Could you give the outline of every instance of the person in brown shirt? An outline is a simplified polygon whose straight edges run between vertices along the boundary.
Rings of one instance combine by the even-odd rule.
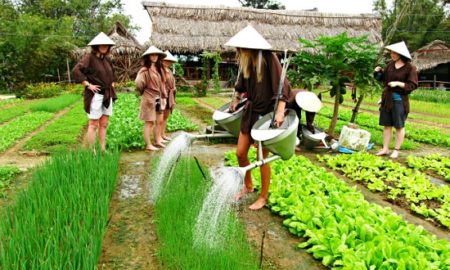
[[[384,126],[383,135],[383,147],[376,155],[380,156],[389,154],[389,147],[391,140],[393,126],[396,130],[394,150],[390,156],[393,160],[398,157],[400,148],[403,142],[405,135],[405,124],[410,108],[408,95],[418,87],[418,77],[416,67],[411,64],[411,56],[404,42],[400,42],[385,47],[390,51],[391,60],[383,71],[381,67],[377,66],[374,74],[376,78],[384,83],[384,89],[381,100],[379,124]]]
[[[144,125],[143,134],[147,151],[153,151],[158,150],[157,146],[164,148],[162,133],[160,127],[163,120],[163,112],[165,109],[165,101],[162,97],[167,96],[165,88],[165,78],[162,61],[166,54],[154,46],[152,46],[142,55],[142,67],[139,71],[135,80],[136,88],[141,94],[140,115],[140,119],[144,121]],[[154,146],[151,142],[151,136],[152,130],[154,137]]]
[[[75,66],[73,70],[74,79],[86,87],[83,93],[84,101],[84,107],[89,119],[89,124],[87,132],[87,138],[88,142],[91,147],[95,146],[96,132],[98,128],[98,136],[101,150],[105,152],[106,135],[109,118],[112,114],[113,103],[117,98],[114,88],[114,83],[117,79],[115,75],[114,68],[110,59],[108,56],[114,43],[107,35],[101,32],[88,44],[91,48],[91,52],[85,55]]]
[[[176,90],[175,79],[173,74],[170,68],[172,64],[177,62],[177,60],[169,51],[165,51],[166,56],[163,60],[163,64],[166,78],[166,83],[165,85],[168,97],[167,102],[167,107],[163,114],[163,121],[161,129],[162,133],[162,138],[167,141],[171,139],[165,134],[167,122],[170,114],[173,110],[175,103],[175,98]]]
[[[240,167],[244,167],[250,164],[248,157],[248,151],[253,142],[250,133],[253,124],[262,116],[274,110],[274,105],[278,92],[282,68],[277,56],[268,50],[272,47],[253,27],[247,26],[228,41],[225,45],[237,48],[241,73],[234,88],[238,94],[235,101],[231,105],[233,111],[238,104],[243,93],[246,93],[247,101],[243,111],[240,133],[238,139],[237,149],[236,153]],[[262,208],[267,202],[269,191],[271,169],[269,163],[260,167],[262,187],[258,199],[248,209],[255,210]],[[283,123],[285,106],[289,95],[290,87],[288,82],[285,78],[279,105],[276,109],[275,126],[278,127]],[[237,200],[241,199],[244,195],[253,191],[253,187],[250,172],[247,172],[244,180],[244,186],[240,192],[235,196]],[[263,148],[263,157],[267,158],[269,151]]]

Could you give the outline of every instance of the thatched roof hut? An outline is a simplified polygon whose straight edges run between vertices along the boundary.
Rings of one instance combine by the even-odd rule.
[[[443,41],[439,40],[436,40],[415,51],[412,55],[412,61],[417,68],[418,71],[426,70],[434,68],[441,64],[450,63],[450,45]]]
[[[143,2],[143,6],[147,11],[153,24],[150,43],[162,49],[180,53],[198,53],[204,51],[230,51],[234,49],[222,46],[231,37],[248,24],[254,26],[268,41],[275,49],[280,50],[288,49],[295,50],[299,49],[298,37],[313,39],[323,35],[336,35],[345,31],[351,36],[368,35],[370,42],[381,43],[382,39],[381,34],[382,23],[379,17],[372,14],[360,14],[356,15],[334,14],[309,11],[274,10],[263,10],[250,8],[221,6],[217,7],[178,5],[151,2]]]
[[[117,44],[112,48],[111,56],[119,82],[130,81],[128,80],[134,79],[140,66],[139,61],[141,55],[143,51],[143,47],[128,31],[120,22],[116,22],[107,35]],[[73,55],[75,59],[80,59],[83,55],[87,53],[90,48],[86,47],[84,48],[79,48],[73,51]]]

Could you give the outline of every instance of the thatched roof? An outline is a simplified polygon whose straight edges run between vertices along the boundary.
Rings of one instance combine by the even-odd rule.
[[[127,30],[120,22],[116,22],[108,34],[108,36],[117,44],[113,48],[113,53],[127,54],[136,53],[141,53],[143,48],[140,43],[136,40],[134,36],[130,34]]]
[[[222,46],[226,41],[240,30],[249,24],[255,27],[268,41],[274,49],[281,50],[287,49],[294,50],[299,50],[298,37],[313,39],[323,35],[336,35],[345,31],[351,36],[369,35],[370,42],[381,43],[381,19],[377,16],[370,14],[364,14],[352,15],[323,13],[310,11],[266,10],[238,7],[227,7],[221,6],[217,7],[195,6],[149,2],[142,2],[149,15],[152,22],[152,29],[150,44],[154,45],[161,49],[182,53],[197,53],[203,51],[230,51],[234,49]]]
[[[415,51],[412,55],[412,61],[419,71],[431,69],[435,67],[440,64],[449,63],[450,61],[450,45],[443,41],[439,40],[436,40]]]
[[[120,22],[116,22],[109,32],[108,37],[112,39],[116,43],[113,47],[111,52],[112,58],[126,55],[127,56],[132,56],[136,55],[139,56],[143,52],[143,48],[141,44],[132,36]],[[82,48],[76,48],[72,53],[75,58],[79,59],[90,50],[90,46]]]

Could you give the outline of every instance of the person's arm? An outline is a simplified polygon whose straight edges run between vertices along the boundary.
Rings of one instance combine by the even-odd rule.
[[[235,85],[235,90],[233,100],[230,105],[230,107],[231,111],[235,111],[242,98],[243,93],[247,92],[246,91],[244,87],[243,76],[243,74],[241,73],[238,78]]]
[[[397,87],[398,88],[396,89],[401,88],[400,90],[396,90],[396,92],[398,92],[401,94],[408,95],[414,90],[418,87],[418,77],[416,68],[413,66],[411,66],[411,70],[408,72],[406,81],[405,82],[395,81],[389,82],[388,85],[393,88]]]
[[[135,80],[136,90],[140,93],[142,94],[144,92],[145,86],[145,76],[147,69],[145,68],[141,68],[138,73]]]
[[[90,62],[90,54],[86,54],[75,66],[73,70],[74,77],[75,81],[80,83],[84,86],[89,90],[95,93],[99,91],[100,91],[100,86],[91,84],[88,80],[87,76],[86,75],[86,71],[89,66]]]
[[[281,94],[278,98],[279,98],[278,108],[274,108],[275,112],[275,127],[280,127],[284,121],[284,117],[286,105],[286,103],[289,97],[291,89],[289,82],[285,76],[283,83]],[[282,67],[277,57],[273,52],[270,56],[270,61],[268,62],[272,85],[273,99],[276,99],[278,94],[278,90],[280,82],[282,70]]]

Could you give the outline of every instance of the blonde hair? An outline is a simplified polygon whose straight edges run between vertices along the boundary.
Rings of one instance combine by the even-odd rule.
[[[266,63],[262,55],[262,51],[260,50],[247,49],[239,48],[238,51],[239,68],[242,70],[243,77],[247,80],[250,76],[251,72],[253,68],[256,68],[257,82],[261,82],[264,76],[263,68],[265,67]]]

